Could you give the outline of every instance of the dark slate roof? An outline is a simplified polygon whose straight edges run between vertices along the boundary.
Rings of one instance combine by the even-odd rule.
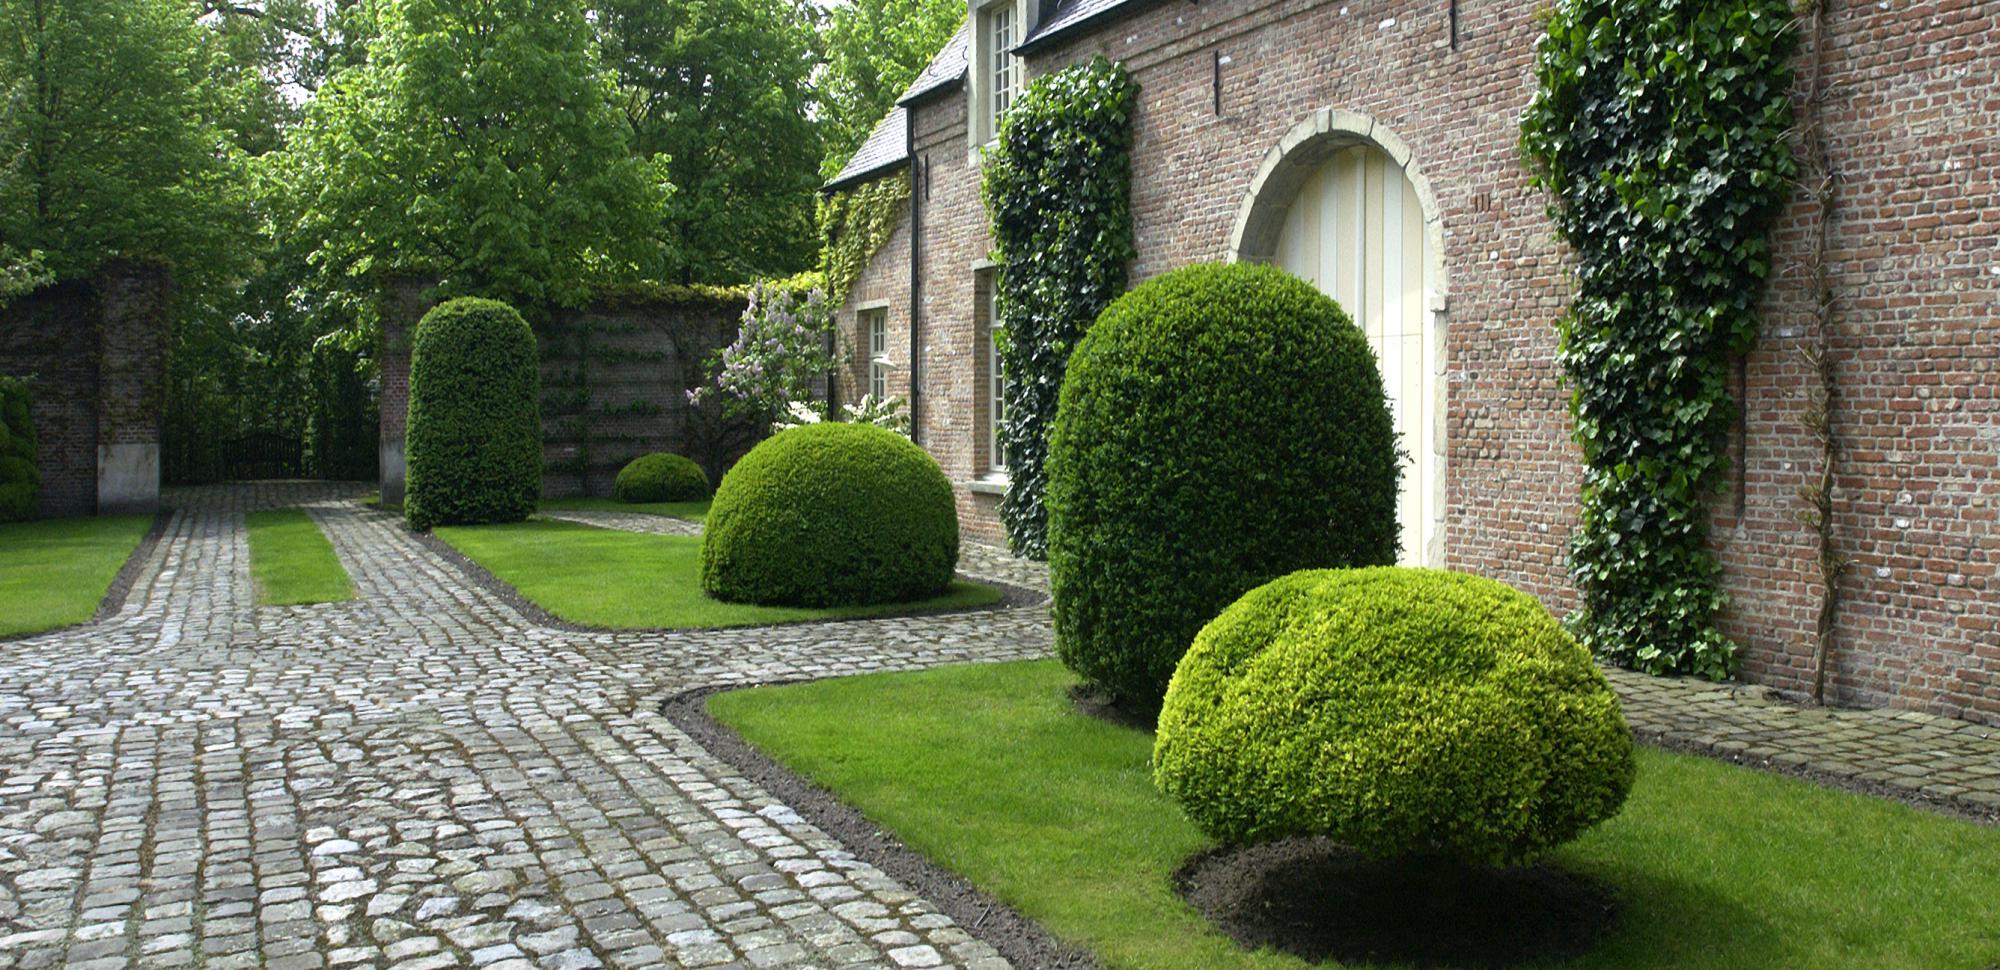
[[[908,162],[907,110],[897,105],[877,124],[860,148],[852,155],[838,175],[823,187],[823,191],[832,192],[863,182]]]
[[[1090,26],[1096,25],[1118,14],[1136,12],[1155,0],[1064,0],[1032,35],[1016,47],[1016,51],[1029,51],[1057,37]]]
[[[969,24],[963,24],[935,57],[917,77],[906,92],[898,100],[898,104],[906,105],[927,95],[963,83],[969,62],[970,32]]]

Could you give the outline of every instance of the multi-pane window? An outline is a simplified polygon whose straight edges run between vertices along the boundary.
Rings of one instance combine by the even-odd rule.
[[[991,123],[993,132],[997,133],[1000,123],[1010,106],[1019,82],[1019,60],[1012,50],[1016,43],[1016,11],[1013,2],[1003,2],[988,9],[988,20],[992,86],[992,108]]]
[[[862,310],[861,317],[869,351],[868,364],[869,392],[878,401],[888,398],[888,346],[885,309]]]

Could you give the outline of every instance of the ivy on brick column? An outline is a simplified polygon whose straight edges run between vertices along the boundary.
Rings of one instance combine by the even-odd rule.
[[[1540,87],[1522,118],[1522,146],[1559,235],[1575,249],[1576,295],[1559,324],[1559,358],[1585,463],[1579,527],[1571,542],[1571,574],[1584,600],[1572,626],[1595,654],[1642,671],[1726,678],[1735,670],[1735,646],[1715,627],[1714,616],[1725,604],[1720,566],[1709,549],[1708,501],[1722,481],[1727,434],[1737,407],[1729,392],[1729,364],[1755,342],[1757,305],[1772,263],[1769,230],[1786,199],[1796,170],[1787,143],[1796,34],[1787,0],[1557,0],[1534,64]]]
[[[997,150],[987,156],[982,186],[992,225],[998,289],[1005,416],[1000,438],[1011,480],[999,511],[1015,554],[1046,559],[1045,461],[1060,388],[1071,351],[1103,309],[1123,291],[1134,250],[1130,195],[1130,157],[1138,86],[1123,67],[1102,57],[1030,81],[1002,122]]]

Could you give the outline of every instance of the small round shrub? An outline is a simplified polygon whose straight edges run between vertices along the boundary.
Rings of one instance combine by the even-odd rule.
[[[438,525],[520,521],[535,511],[540,494],[543,456],[539,410],[540,384],[537,345],[528,323],[507,303],[466,297],[441,304],[419,321],[412,339],[407,434],[406,519],[412,528],[423,530]]]
[[[37,440],[30,409],[30,397],[27,383],[19,378],[0,376],[0,522],[23,521],[33,517],[36,511],[40,484]]]
[[[726,601],[820,607],[911,601],[938,595],[950,585],[957,561],[959,533],[951,485],[930,454],[894,432],[867,424],[823,423],[786,429],[756,446],[725,474],[707,516],[702,554],[702,585],[707,594]]]
[[[1393,564],[1398,544],[1396,441],[1377,364],[1364,336],[1335,302],[1310,285],[1271,266],[1208,264],[1171,272],[1137,287],[1107,308],[1075,350],[1063,384],[1049,454],[1050,567],[1058,654],[1068,667],[1135,712],[1156,710],[1176,664],[1202,625],[1248,589],[1300,568]]]
[[[1615,694],[1588,654],[1533,597],[1493,580],[1449,571],[1389,568],[1299,571],[1251,591],[1201,631],[1172,680],[1159,720],[1154,758],[1155,780],[1211,837],[1246,844],[1297,835],[1324,835],[1375,857],[1439,857],[1492,865],[1523,862],[1619,811],[1636,773],[1632,739]]]
[[[615,483],[615,498],[624,503],[642,503],[696,501],[710,497],[710,484],[705,472],[691,459],[673,453],[652,453],[635,458],[618,473]]]

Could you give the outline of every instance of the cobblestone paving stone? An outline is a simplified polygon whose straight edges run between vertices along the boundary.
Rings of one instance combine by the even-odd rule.
[[[1046,655],[1046,608],[710,633],[572,633],[536,628],[411,539],[392,516],[359,507],[354,491],[304,483],[178,492],[177,511],[122,612],[95,626],[0,645],[0,967],[551,967],[1006,967],[995,952],[695,745],[656,711],[660,698],[694,687]],[[302,504],[325,529],[360,593],[353,603],[257,609],[249,586],[244,512]]]
[[[698,633],[576,633],[539,628],[437,559],[386,514],[361,508],[357,489],[303,482],[178,491],[177,511],[120,613],[94,626],[0,644],[0,969],[49,967],[547,967],[1006,967],[997,953],[704,751],[656,711],[659,699],[697,687],[1047,656],[1050,646],[1045,605],[966,614]],[[1752,690],[1611,673],[1635,728],[1718,750],[1913,790],[1972,806],[2000,806],[2000,730],[1918,714],[1793,709]],[[357,600],[323,606],[255,608],[242,515],[285,505],[303,505],[325,530],[357,585]],[[1022,587],[1046,588],[1044,568],[968,544],[960,569]],[[691,523],[620,513],[565,513],[563,517],[654,532]]]

